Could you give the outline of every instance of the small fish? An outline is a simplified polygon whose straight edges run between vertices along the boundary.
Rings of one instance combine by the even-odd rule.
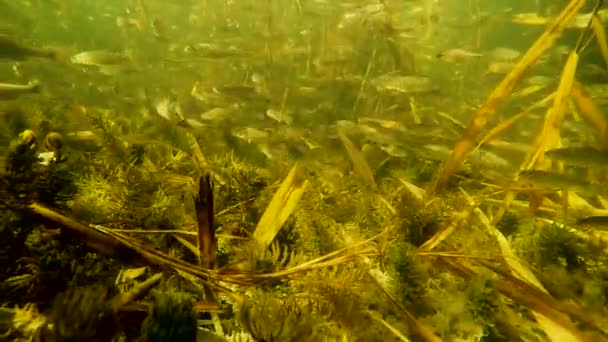
[[[301,140],[309,150],[314,150],[322,148],[323,147],[319,144],[306,138],[307,137],[301,137]]]
[[[0,33],[0,59],[24,60],[29,57],[36,57],[49,58],[53,59],[57,58],[57,51],[51,48],[37,47],[25,45],[20,43],[10,35]]]
[[[513,24],[514,23],[527,25],[538,26],[543,26],[549,23],[551,19],[544,17],[540,16],[536,13],[529,12],[527,13],[519,13],[514,15],[512,19]]]
[[[241,85],[224,85],[222,86],[213,87],[212,90],[215,94],[230,97],[241,99],[250,99],[258,95],[257,89],[253,86]]]
[[[392,157],[401,158],[407,157],[412,154],[406,150],[402,145],[396,144],[386,144],[384,145],[380,145],[380,149],[390,156]]]
[[[584,13],[574,16],[574,17],[568,24],[567,28],[585,29],[591,19],[591,14],[589,13]]]
[[[357,7],[347,12],[341,17],[337,27],[340,30],[346,30],[360,27],[363,25],[367,26],[370,25],[386,25],[390,24],[389,19],[386,15],[386,9],[385,5],[381,3],[370,4]]]
[[[543,85],[545,86],[553,82],[554,78],[546,76],[540,75],[536,75],[528,78],[523,82],[530,85]]]
[[[305,97],[314,98],[318,98],[322,93],[322,91],[317,88],[313,87],[305,86],[300,86],[296,89],[296,93],[301,96]]]
[[[510,62],[495,61],[490,63],[489,64],[486,70],[485,74],[506,74],[512,70],[516,63]]]
[[[396,121],[390,120],[386,120],[377,118],[367,117],[362,117],[358,119],[358,122],[362,124],[371,123],[376,124],[383,128],[389,129],[393,129],[395,130],[404,132],[406,130],[405,126],[401,123]]]
[[[200,44],[189,45],[184,48],[184,52],[192,55],[197,57],[217,59],[233,57],[245,57],[250,55],[250,53],[237,47],[232,45],[228,46],[222,46],[214,44],[204,43],[198,43]]]
[[[439,53],[436,57],[441,60],[445,62],[452,63],[460,63],[472,60],[484,56],[481,54],[458,48],[453,49],[449,49]]]
[[[76,131],[67,133],[65,138],[67,144],[74,148],[78,150],[91,152],[99,150],[103,144],[103,138],[96,133],[91,131]]]
[[[356,130],[351,133],[357,133],[357,132],[368,139],[372,141],[384,141],[385,135],[377,128],[369,126],[369,125],[368,125],[361,124],[357,125],[357,130]]]
[[[229,108],[215,107],[205,112],[200,115],[201,120],[206,121],[221,121],[227,119],[234,111],[233,109]]]
[[[216,97],[225,103],[240,104],[246,103],[251,105],[256,104],[266,104],[270,101],[267,95],[259,92],[260,89],[254,86],[235,84],[237,85],[225,85],[213,87],[208,92],[207,97],[212,98]],[[215,104],[215,101],[211,102]]]
[[[129,53],[125,52],[117,52],[102,50],[94,50],[92,51],[86,51],[73,55],[70,59],[72,63],[81,65],[94,66],[122,65],[127,64],[132,62],[132,59]]]
[[[590,216],[588,217],[582,218],[577,220],[577,224],[586,227],[594,228],[602,230],[608,230],[608,216]]]
[[[374,79],[370,82],[372,86],[374,86],[379,93],[383,93],[395,95],[405,94],[437,92],[439,89],[436,84],[432,80],[431,78],[422,76],[415,76],[409,75],[403,76],[393,73],[382,75]]]
[[[292,125],[293,119],[288,111],[284,110],[269,108],[266,112],[266,116],[278,122],[279,123],[284,123],[288,125]]]
[[[167,97],[164,97],[156,101],[155,106],[156,111],[158,115],[165,119],[169,121],[177,122],[185,120],[181,112],[181,108],[178,102],[172,100]]]
[[[71,57],[70,61],[75,64],[87,67],[94,68],[101,73],[105,75],[112,76],[137,71],[138,69],[134,62],[131,52],[118,52],[102,50],[89,51],[81,52]]]
[[[14,99],[20,95],[32,93],[37,93],[40,88],[40,84],[35,81],[24,85],[16,84],[0,83],[0,99],[6,100],[7,99]]]
[[[525,182],[535,185],[550,188],[553,190],[571,191],[593,195],[598,194],[600,189],[597,186],[579,178],[554,172],[541,170],[526,170],[519,173],[519,180]]]
[[[501,157],[496,154],[486,150],[482,149],[478,149],[470,153],[469,158],[468,158],[473,166],[482,169],[490,168],[498,170],[509,170],[512,165],[509,161]]]
[[[97,142],[101,140],[101,138],[95,133],[91,131],[77,131],[75,132],[71,132],[67,134],[67,137],[79,141],[92,141]]]
[[[552,159],[559,160],[569,165],[581,167],[608,167],[608,153],[599,150],[589,146],[582,146],[580,147],[572,147],[558,148],[546,151],[546,155]]]
[[[210,87],[205,86],[199,82],[195,82],[191,90],[190,95],[194,98],[208,105],[211,105],[215,107],[220,107],[228,105],[228,101],[220,94]]]
[[[259,143],[267,140],[270,136],[268,132],[258,129],[250,127],[246,127],[242,128],[238,128],[232,131],[232,135],[249,143],[255,142]]]
[[[186,119],[185,122],[186,126],[197,129],[202,128],[207,126],[203,123],[197,120],[198,119],[188,118],[190,119]]]
[[[517,50],[511,48],[503,47],[496,47],[485,55],[495,61],[508,62],[513,62],[521,56],[521,52]]]
[[[531,85],[526,87],[518,91],[513,93],[513,97],[523,97],[528,96],[542,90],[546,88],[546,84],[533,84]]]
[[[346,132],[350,133],[357,130],[358,126],[355,122],[347,120],[338,120],[334,123],[337,129],[341,129]]]
[[[449,158],[451,154],[451,149],[446,146],[434,144],[428,144],[426,145],[422,145],[420,149],[422,157],[426,160],[443,161]]]

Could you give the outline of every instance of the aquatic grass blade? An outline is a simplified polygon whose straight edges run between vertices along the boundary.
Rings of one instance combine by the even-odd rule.
[[[500,122],[489,131],[480,141],[477,145],[475,149],[479,148],[486,143],[491,141],[499,136],[518,122],[529,114],[533,110],[542,106],[549,102],[556,95],[553,93],[533,104],[521,112],[507,119]]]
[[[578,63],[578,55],[576,51],[572,51],[564,67],[557,90],[553,98],[553,104],[546,114],[545,119],[541,128],[541,132],[536,138],[519,169],[522,170],[530,169],[538,160],[544,158],[545,151],[553,147],[558,147],[560,142],[560,135],[559,130],[565,114],[566,104],[574,85],[576,68]],[[510,203],[516,198],[516,191],[509,190],[505,194],[502,207],[493,220],[494,223],[498,222],[510,207]],[[530,208],[535,211],[542,202],[542,194],[537,193],[533,193],[532,196],[533,201],[530,202]],[[516,176],[515,181],[519,178]]]
[[[371,310],[367,312],[370,317],[371,318],[376,321],[382,324],[383,325],[400,340],[404,342],[410,342],[410,339],[409,339],[404,335],[395,327],[383,319],[379,314]]]
[[[449,224],[441,229],[430,238],[426,241],[418,248],[419,252],[430,252],[436,247],[443,241],[447,239],[458,227],[470,217],[473,211],[472,207],[469,206],[459,213],[455,214]]]
[[[199,176],[203,175],[208,167],[208,163],[200,147],[196,138],[192,133],[186,132],[187,137],[192,149],[194,166]]]
[[[514,275],[522,281],[548,294],[546,290],[534,274],[518,257],[513,251],[509,242],[505,236],[494,226],[491,223],[487,216],[478,207],[474,209],[476,215],[491,236],[497,240],[501,253],[505,262]],[[532,311],[539,324],[543,329],[551,341],[582,341],[579,337],[580,333],[574,328],[574,326],[566,316],[562,319],[568,324],[562,324],[558,321],[555,321],[539,312]],[[473,201],[469,196],[469,201]]]
[[[354,169],[356,174],[365,182],[365,184],[373,189],[377,189],[377,185],[375,181],[373,173],[363,154],[359,151],[348,137],[343,131],[339,130],[338,135],[346,150],[353,164]]]
[[[592,28],[595,35],[598,46],[607,68],[608,68],[608,44],[605,30],[602,23],[597,14],[592,15]]]
[[[261,251],[267,248],[271,243],[285,222],[295,209],[308,184],[308,180],[301,181],[297,179],[297,165],[294,165],[287,176],[283,181],[274,195],[259,221],[253,234],[253,239]]]
[[[421,341],[434,342],[440,342],[441,340],[432,330],[432,329],[423,323],[418,320],[411,314],[407,308],[403,306],[400,302],[395,299],[393,295],[389,292],[375,276],[368,272],[368,276],[372,281],[385,295],[388,299],[404,316],[405,321],[412,331],[414,331]]]
[[[574,50],[569,55],[562,72],[557,90],[554,98],[552,107],[548,110],[543,123],[540,134],[537,135],[535,140],[532,145],[530,150],[521,166],[520,170],[525,170],[532,169],[537,162],[542,163],[544,159],[545,150],[549,149],[559,147],[561,140],[560,129],[566,113],[567,104],[574,82],[576,70],[578,65],[579,57],[578,53]]]
[[[183,237],[177,234],[172,234],[173,237],[191,252],[200,259],[201,257],[201,252],[199,248],[195,245]]]
[[[401,178],[397,177],[397,178],[414,198],[421,203],[424,203],[426,198],[427,198],[427,195],[425,190]]]
[[[449,158],[440,171],[439,169],[439,174],[429,186],[428,193],[433,193],[444,184],[447,179],[458,169],[468,153],[472,150],[477,136],[497,110],[506,100],[525,74],[554,43],[566,27],[568,23],[578,12],[585,3],[585,0],[571,0],[556,19],[550,24],[544,32],[527,51],[524,55],[491,93],[486,100],[477,110],[474,114],[467,128],[459,141],[455,145]]]
[[[578,307],[563,304],[536,287],[514,276],[509,270],[482,259],[456,260],[452,257],[438,256],[439,265],[447,267],[450,271],[466,279],[473,279],[478,277],[483,273],[476,266],[482,266],[494,272],[503,278],[496,283],[496,288],[500,293],[520,305],[526,306],[536,313],[536,317],[541,319],[543,323],[550,322],[547,326],[552,326],[555,330],[551,330],[552,341],[590,341],[580,336],[582,335],[575,325],[571,322],[569,316],[595,327],[601,327],[601,321],[592,317]]]
[[[594,102],[586,91],[581,83],[575,80],[572,90],[572,96],[578,108],[581,115],[585,120],[593,125],[597,131],[600,139],[606,147],[608,145],[608,124],[605,118],[604,114]]]

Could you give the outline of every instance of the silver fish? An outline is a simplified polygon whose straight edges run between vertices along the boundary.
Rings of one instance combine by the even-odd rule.
[[[375,87],[378,92],[381,93],[397,95],[401,94],[426,93],[435,92],[439,90],[438,86],[429,77],[408,75],[404,76],[393,73],[382,75],[372,80],[371,85]]]
[[[86,51],[73,55],[70,59],[72,63],[81,65],[96,66],[123,65],[131,63],[132,59],[129,53],[125,52],[117,52],[102,50],[95,50],[91,51]]]
[[[452,63],[460,63],[472,60],[484,56],[481,54],[458,48],[449,49],[444,51],[437,54],[437,58],[445,62]]]

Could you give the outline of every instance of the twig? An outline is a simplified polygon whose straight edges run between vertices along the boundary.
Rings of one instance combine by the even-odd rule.
[[[127,292],[119,295],[113,299],[114,303],[113,304],[114,309],[118,310],[128,304],[142,297],[161,281],[163,277],[163,273],[159,272],[149,278],[145,281],[138,284],[131,289]]]
[[[70,233],[78,238],[89,247],[102,254],[115,258],[126,260],[130,262],[136,261],[140,262],[144,260],[132,250],[126,247],[116,240],[93,229],[81,223],[39,203],[34,202],[28,206],[34,216],[42,222],[49,225],[53,228],[65,228],[61,231]]]
[[[199,188],[198,195],[195,199],[195,203],[198,227],[198,247],[200,252],[199,257],[199,264],[206,268],[214,268],[217,245],[217,241],[215,236],[214,215],[213,190],[209,174],[207,174],[199,179]]]

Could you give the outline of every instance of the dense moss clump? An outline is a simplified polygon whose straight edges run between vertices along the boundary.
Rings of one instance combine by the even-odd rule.
[[[197,316],[193,311],[193,300],[191,296],[185,293],[175,292],[162,292],[156,291],[152,293],[153,299],[153,304],[150,313],[143,323],[141,341],[152,342],[177,341],[196,341],[197,331]]]
[[[297,341],[301,342],[310,341],[314,341],[321,336],[316,335],[315,322],[308,308],[304,305],[299,305],[296,301],[280,297],[274,293],[268,293],[261,291],[257,291],[255,295],[247,300],[241,307],[239,316],[241,325],[258,341]]]
[[[397,292],[402,303],[407,305],[420,303],[424,295],[426,286],[425,285],[427,274],[417,258],[415,246],[401,240],[393,244],[387,253],[387,262],[391,269],[396,281]]]
[[[71,286],[82,286],[97,283],[99,276],[117,270],[113,260],[100,257],[83,246],[82,242],[53,228],[44,225],[44,221],[32,214],[29,208],[30,203],[40,203],[65,210],[78,189],[73,185],[77,173],[73,171],[73,165],[61,151],[61,138],[59,134],[52,132],[47,135],[46,143],[42,148],[38,148],[36,134],[30,130],[26,130],[10,143],[5,172],[0,173],[1,193],[2,220],[0,224],[0,247],[1,291],[0,302],[23,305],[29,302],[35,302],[44,307],[50,306],[53,297]],[[54,152],[56,157],[46,161],[40,157],[41,151]]]
[[[111,298],[112,293],[105,287],[94,286],[92,287],[75,287],[57,296],[50,311],[46,325],[42,330],[43,340],[54,341],[78,342],[91,341],[108,341],[114,338],[118,332],[118,319]]]

